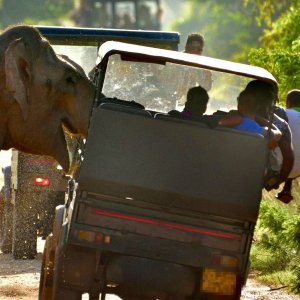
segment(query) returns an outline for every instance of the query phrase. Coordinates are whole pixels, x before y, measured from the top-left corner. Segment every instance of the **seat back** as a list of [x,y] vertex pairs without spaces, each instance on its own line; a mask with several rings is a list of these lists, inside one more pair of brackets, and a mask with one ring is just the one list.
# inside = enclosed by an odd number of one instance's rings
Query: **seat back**
[[93,114],[84,153],[84,159],[79,171],[78,184],[79,190],[108,195],[124,199],[133,199],[162,206],[202,212],[237,219],[255,221],[257,217],[260,203],[267,152],[266,142],[262,136],[223,128],[209,128],[202,124],[174,118],[153,118],[145,110],[111,104],[95,108]]

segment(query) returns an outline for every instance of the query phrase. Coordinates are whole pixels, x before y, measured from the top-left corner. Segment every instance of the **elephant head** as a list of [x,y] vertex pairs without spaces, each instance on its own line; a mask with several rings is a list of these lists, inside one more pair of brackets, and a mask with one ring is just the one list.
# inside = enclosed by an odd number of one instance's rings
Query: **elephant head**
[[65,170],[69,170],[69,159],[64,132],[65,128],[71,133],[86,136],[88,128],[90,115],[94,98],[95,88],[79,66],[66,57],[56,55],[50,44],[34,27],[21,25],[9,28],[0,35],[0,53],[1,57],[0,84],[0,119],[0,147],[5,150],[12,148],[35,154],[49,155],[55,158]]

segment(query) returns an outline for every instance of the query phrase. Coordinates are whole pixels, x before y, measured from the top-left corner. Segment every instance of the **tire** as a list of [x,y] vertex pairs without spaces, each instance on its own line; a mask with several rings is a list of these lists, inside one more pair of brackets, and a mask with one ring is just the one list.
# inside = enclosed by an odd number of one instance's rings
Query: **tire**
[[54,266],[53,279],[53,299],[58,300],[81,300],[82,294],[82,292],[76,290],[68,289],[61,284],[65,281],[64,280],[61,276],[62,272],[62,267],[64,263],[63,261],[64,259],[64,254],[62,248],[58,247],[57,245],[55,252]]
[[[105,299],[105,295],[103,295],[104,298],[100,298],[100,295],[100,294],[89,294],[89,300],[100,300],[98,299],[102,300],[106,300]],[[101,296],[102,297],[102,294]]]
[[59,287],[61,288],[57,288],[53,299],[58,300],[67,300],[65,299],[72,300],[81,300],[82,298],[82,294],[81,292]]
[[37,213],[36,208],[34,202],[36,200],[32,193],[22,193],[22,196],[20,191],[16,191],[14,194],[15,199],[14,203],[13,220],[13,237],[12,254],[15,259],[34,259],[37,254]]
[[9,203],[5,203],[1,223],[1,231],[0,242],[1,248],[0,246],[1,251],[5,254],[11,253],[12,251],[12,238],[13,226],[12,222],[13,216],[13,208],[11,204]]
[[49,235],[46,240],[44,248],[43,255],[40,277],[39,292],[39,300],[52,300],[53,296],[53,270],[55,254],[55,248],[53,244],[53,236]]

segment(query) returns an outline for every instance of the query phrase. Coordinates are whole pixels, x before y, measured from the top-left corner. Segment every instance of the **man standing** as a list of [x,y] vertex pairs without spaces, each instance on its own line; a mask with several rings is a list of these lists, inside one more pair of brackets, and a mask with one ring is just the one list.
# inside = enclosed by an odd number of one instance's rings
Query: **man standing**
[[289,125],[292,133],[292,141],[294,153],[294,164],[292,169],[287,179],[281,192],[277,196],[277,198],[286,203],[290,202],[293,199],[291,191],[292,189],[292,180],[300,176],[300,90],[295,89],[288,92],[286,102],[286,113],[288,120]]
[[187,39],[184,52],[187,53],[199,55],[202,55],[204,46],[204,36],[198,33],[192,33],[190,34],[189,34]]
[[[183,68],[180,75],[177,80],[176,86],[178,86],[177,90],[177,94],[173,96],[175,96],[178,104],[183,105],[185,100],[185,96],[190,88],[197,86],[201,86],[203,88],[208,92],[212,87],[212,74],[209,70],[201,69],[194,69],[190,68]],[[198,33],[192,33],[188,35],[185,47],[184,53],[192,54],[197,55],[202,55],[204,46],[204,39],[202,35]]]

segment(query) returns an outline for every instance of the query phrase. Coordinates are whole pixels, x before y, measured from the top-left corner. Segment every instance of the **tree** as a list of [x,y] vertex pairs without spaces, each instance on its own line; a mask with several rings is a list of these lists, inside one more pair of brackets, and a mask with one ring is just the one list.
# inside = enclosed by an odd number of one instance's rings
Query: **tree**
[[299,88],[300,84],[300,38],[299,34],[300,30],[300,3],[291,6],[271,25],[270,29],[265,31],[261,39],[262,43],[262,47],[258,49],[251,49],[249,56],[250,63],[263,67],[270,71],[276,78],[279,84],[279,98],[282,104],[284,102],[288,91],[295,88]]
[[172,29],[180,31],[182,35],[182,42],[184,43],[189,32],[201,32],[205,37],[205,52],[211,56],[238,61],[247,62],[247,54],[251,47],[257,48],[260,45],[259,38],[264,28],[259,26],[256,21],[258,14],[257,8],[250,4],[246,7],[243,0],[229,0],[225,1],[211,0],[196,0],[185,3],[185,9],[181,18],[172,25]]
[[258,11],[258,15],[256,19],[258,23],[264,22],[268,27],[272,26],[272,23],[285,11],[292,5],[297,3],[298,0],[251,0],[253,1],[248,0],[244,0],[245,5],[248,7],[249,3],[253,3],[255,7],[256,7]]
[[12,24],[19,23],[31,24],[56,25],[61,25],[63,19],[67,17],[69,13],[74,7],[74,0],[18,0],[2,0],[0,3],[0,27],[5,27]]

